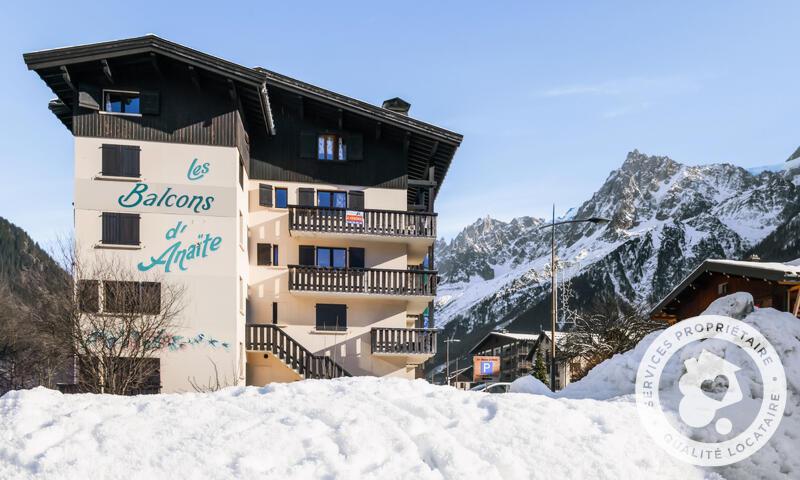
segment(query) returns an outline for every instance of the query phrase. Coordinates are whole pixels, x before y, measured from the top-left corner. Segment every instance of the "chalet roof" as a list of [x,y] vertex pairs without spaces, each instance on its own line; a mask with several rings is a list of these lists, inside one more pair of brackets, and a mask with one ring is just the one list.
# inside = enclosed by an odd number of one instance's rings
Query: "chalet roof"
[[745,261],[718,259],[706,259],[650,311],[651,315],[659,313],[683,291],[703,274],[707,272],[712,272],[778,282],[795,283],[800,284],[800,265],[795,265],[791,263]]
[[51,102],[50,108],[69,129],[72,120],[67,118],[73,107],[75,87],[70,78],[70,67],[79,64],[96,63],[113,72],[107,61],[135,56],[160,55],[222,77],[236,83],[240,90],[242,102],[247,109],[257,114],[252,117],[270,132],[274,132],[274,125],[269,103],[264,75],[254,70],[164,39],[152,34],[144,36],[112,41],[44,50],[24,54],[23,58],[29,70],[35,70],[56,95],[60,102]]
[[445,177],[456,151],[464,137],[454,132],[416,119],[409,116],[322,88],[257,66],[256,71],[263,73],[266,77],[268,87],[275,87],[287,90],[335,107],[408,131],[408,164],[410,180],[427,180],[429,167],[435,167],[434,188],[438,191]]
[[434,188],[438,190],[444,179],[456,150],[463,139],[462,135],[391,110],[327,90],[260,67],[250,68],[174,43],[152,34],[140,37],[26,53],[22,56],[29,69],[37,72],[57,97],[48,107],[70,129],[75,100],[75,86],[70,79],[70,70],[74,65],[92,63],[107,69],[109,60],[130,57],[138,58],[159,55],[223,77],[238,85],[246,111],[253,113],[254,120],[250,125],[264,127],[270,133],[276,132],[269,101],[268,88],[277,87],[404,130],[408,135],[407,142],[409,183],[428,184],[428,168],[434,167]]
[[480,347],[489,339],[493,337],[506,340],[510,343],[514,341],[534,341],[539,338],[539,334],[523,333],[499,331],[493,331],[488,333],[471,349],[469,353],[473,353],[480,350]]

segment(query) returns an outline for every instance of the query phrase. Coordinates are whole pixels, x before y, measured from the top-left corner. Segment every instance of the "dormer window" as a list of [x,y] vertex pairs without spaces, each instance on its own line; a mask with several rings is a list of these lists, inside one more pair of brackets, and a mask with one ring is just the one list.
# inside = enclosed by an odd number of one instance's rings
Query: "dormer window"
[[344,139],[342,136],[333,134],[322,134],[318,136],[318,160],[329,161],[343,161],[347,160],[347,147]]
[[123,91],[115,91],[105,90],[103,93],[103,110],[108,113],[127,114],[132,114],[137,115],[141,114],[140,107],[140,96],[139,92]]

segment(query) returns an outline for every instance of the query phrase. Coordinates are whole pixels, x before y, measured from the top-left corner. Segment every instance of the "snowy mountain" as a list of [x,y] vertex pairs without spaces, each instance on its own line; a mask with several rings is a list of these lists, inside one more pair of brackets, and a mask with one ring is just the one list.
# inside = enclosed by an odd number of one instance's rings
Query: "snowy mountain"
[[[557,256],[564,265],[559,273],[559,282],[570,279],[575,297],[566,305],[578,309],[587,307],[595,295],[612,292],[638,306],[651,306],[672,289],[676,283],[705,258],[743,258],[754,253],[771,260],[790,260],[800,256],[800,218],[800,160],[793,155],[781,168],[765,168],[756,173],[728,164],[686,166],[662,156],[649,156],[633,150],[620,168],[612,172],[597,192],[570,215],[579,218],[598,216],[611,219],[607,225],[582,224],[559,226],[556,233]],[[468,348],[487,331],[502,326],[518,330],[537,331],[541,324],[548,321],[549,296],[550,229],[540,229],[546,220],[523,216],[507,222],[485,217],[468,226],[448,243],[441,240],[437,243],[437,262],[442,279],[437,300],[437,325],[446,329],[442,338],[455,334],[462,339],[461,348]]]

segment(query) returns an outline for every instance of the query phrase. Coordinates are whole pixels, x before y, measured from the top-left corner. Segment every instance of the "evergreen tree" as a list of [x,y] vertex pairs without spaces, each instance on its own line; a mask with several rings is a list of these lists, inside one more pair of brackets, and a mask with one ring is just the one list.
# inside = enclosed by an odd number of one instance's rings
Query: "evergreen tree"
[[549,386],[549,382],[547,369],[541,354],[537,352],[535,355],[535,360],[533,370],[533,376],[539,380],[544,384]]

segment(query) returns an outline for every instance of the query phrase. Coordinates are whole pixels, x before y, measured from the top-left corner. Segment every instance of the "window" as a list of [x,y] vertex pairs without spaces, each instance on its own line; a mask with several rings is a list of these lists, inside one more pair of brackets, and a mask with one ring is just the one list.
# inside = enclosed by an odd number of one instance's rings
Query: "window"
[[259,205],[266,207],[272,207],[273,205],[272,190],[272,186],[265,184],[259,184]]
[[346,249],[342,248],[317,247],[317,266],[323,267],[346,268]]
[[318,152],[317,156],[318,160],[329,161],[345,161],[347,158],[347,146],[343,137],[339,135],[331,134],[322,134],[318,136]]
[[346,305],[334,304],[316,304],[316,329],[326,331],[345,331],[347,327],[347,317],[346,315],[347,309]]
[[317,194],[317,203],[318,207],[327,208],[336,208],[343,209],[347,208],[347,192],[318,191]]
[[277,325],[278,323],[278,303],[273,301],[272,306],[272,323]]
[[351,247],[349,250],[349,264],[350,268],[365,268],[365,249],[361,248]]
[[306,188],[298,188],[298,205],[306,207],[314,207],[314,189]]
[[107,281],[103,282],[104,290],[104,299],[103,306],[105,312],[114,313],[133,313],[156,314],[160,313],[161,287],[160,283],[153,282]]
[[139,245],[140,241],[139,234],[140,215],[136,214],[112,213],[104,212],[102,215],[102,243],[110,245]]
[[315,266],[315,247],[311,246],[299,246],[299,264],[302,266]]
[[111,113],[132,114],[140,114],[140,97],[138,92],[114,91],[104,91],[104,111]]
[[131,177],[136,178],[140,177],[140,147],[136,146],[102,144],[102,161],[101,174],[105,176]]
[[348,194],[348,204],[350,209],[355,210],[364,210],[364,191],[349,191]]
[[242,277],[239,277],[239,301],[240,313],[244,313],[246,306],[246,300],[247,294],[245,285],[244,281]]
[[727,295],[728,293],[728,283],[726,282],[727,283],[722,283],[718,285],[718,295],[720,296]]
[[239,172],[238,170],[239,176],[239,180],[240,188],[244,189],[244,173],[245,171],[244,166],[244,162],[240,154],[239,159]]
[[285,188],[275,188],[275,208],[288,208],[288,190]]
[[279,265],[279,249],[278,245],[274,245],[272,249],[272,263],[275,267]]
[[272,261],[271,244],[258,243],[257,246],[257,265],[272,265],[271,259]]
[[239,245],[243,248],[245,244],[245,240],[247,236],[246,227],[243,213],[240,210],[239,215],[239,226],[240,234]]
[[80,312],[93,313],[98,313],[100,308],[99,299],[99,281],[95,280],[79,280],[77,286],[78,307]]

